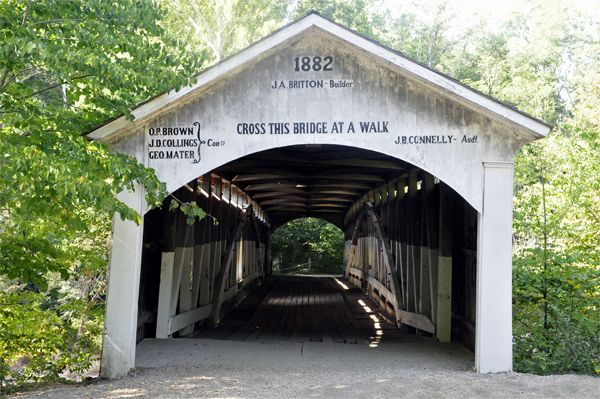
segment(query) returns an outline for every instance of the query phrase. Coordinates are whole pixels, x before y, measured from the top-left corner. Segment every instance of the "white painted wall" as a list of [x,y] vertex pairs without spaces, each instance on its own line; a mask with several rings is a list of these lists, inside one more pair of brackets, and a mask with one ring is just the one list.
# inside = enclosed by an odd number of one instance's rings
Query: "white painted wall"
[[478,219],[478,243],[477,276],[475,365],[478,372],[483,373],[491,372],[512,371],[512,210],[513,188],[513,164],[509,162],[485,162],[484,208]]
[[[107,378],[123,377],[135,366],[135,352],[138,311],[137,305],[138,301],[143,235],[143,223],[138,226],[134,222],[121,220],[120,215],[116,214],[113,220],[113,226],[112,243],[110,255],[110,268],[108,276],[108,283],[102,351],[101,376]],[[146,204],[143,189],[139,188],[133,192],[123,192],[116,197],[143,215]]]
[[[531,131],[532,127],[547,131],[547,127],[426,69],[417,70],[414,63],[398,60],[399,56],[367,41],[363,48],[357,47],[362,37],[349,44],[350,37],[338,37],[315,27],[307,28],[281,44],[266,48],[245,63],[237,66],[234,58],[206,73],[212,79],[181,97],[171,95],[174,99],[153,113],[140,112],[140,119],[132,123],[115,122],[94,132],[89,136],[102,137],[119,150],[136,157],[146,165],[155,169],[160,179],[167,183],[169,191],[174,191],[183,184],[232,160],[263,150],[301,144],[336,144],[372,150],[405,160],[431,173],[451,186],[479,212],[482,208],[483,170],[480,164],[488,159],[510,162],[519,148],[536,137]],[[327,133],[294,134],[294,123],[313,123],[326,128]],[[375,123],[379,131],[361,132],[360,122]],[[302,60],[305,56],[310,59],[311,71],[302,72]],[[184,159],[166,160],[167,153],[174,151]],[[192,135],[172,134],[174,128],[188,130]],[[323,71],[326,57],[331,57],[330,71]],[[275,134],[277,126],[289,129],[288,134]],[[314,72],[315,57],[321,58],[320,70]],[[332,81],[336,84],[343,83],[351,87],[329,88]],[[425,136],[433,142],[413,144]],[[520,130],[517,122],[528,122]],[[240,134],[256,130],[261,134]],[[340,122],[342,133],[335,132]],[[309,84],[317,87],[297,88]],[[300,68],[296,71],[296,57]],[[352,122],[354,133],[349,129]]]

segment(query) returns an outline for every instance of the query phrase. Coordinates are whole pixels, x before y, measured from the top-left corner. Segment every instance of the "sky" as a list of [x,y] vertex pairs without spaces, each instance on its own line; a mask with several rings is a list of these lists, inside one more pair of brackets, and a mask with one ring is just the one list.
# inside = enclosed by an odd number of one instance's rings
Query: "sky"
[[[492,21],[496,21],[500,23],[508,13],[508,10],[518,9],[523,4],[523,0],[450,0],[450,4],[453,10],[460,16],[464,16],[465,22],[472,18],[475,13],[485,14],[489,13],[493,16]],[[384,5],[394,13],[399,13],[399,10],[409,8],[411,3],[428,4],[435,5],[443,0],[383,0]],[[600,0],[560,0],[563,2],[571,2],[577,8],[590,14],[596,15],[600,22]]]
[[[512,8],[516,4],[522,3],[523,0],[451,0],[451,3],[458,9],[456,10],[471,12],[472,10],[485,11],[496,13],[503,13],[506,8]],[[566,1],[570,1],[578,8],[589,11],[597,10],[600,6],[600,0],[564,0]],[[416,0],[384,0],[384,1],[391,10],[399,5],[409,5]],[[436,0],[422,0],[418,3],[436,3]]]

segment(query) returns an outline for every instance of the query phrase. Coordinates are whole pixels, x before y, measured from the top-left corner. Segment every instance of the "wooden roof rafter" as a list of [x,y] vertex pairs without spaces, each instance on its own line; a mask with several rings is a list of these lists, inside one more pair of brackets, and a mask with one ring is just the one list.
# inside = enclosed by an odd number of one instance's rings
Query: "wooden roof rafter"
[[342,228],[343,218],[352,205],[374,189],[384,186],[390,181],[400,176],[407,176],[415,167],[401,160],[372,151],[333,145],[314,146],[298,145],[255,153],[231,162],[213,170],[216,174],[229,177],[231,182],[239,187],[268,214],[273,226],[277,227],[291,220],[306,217],[316,217],[326,219]]

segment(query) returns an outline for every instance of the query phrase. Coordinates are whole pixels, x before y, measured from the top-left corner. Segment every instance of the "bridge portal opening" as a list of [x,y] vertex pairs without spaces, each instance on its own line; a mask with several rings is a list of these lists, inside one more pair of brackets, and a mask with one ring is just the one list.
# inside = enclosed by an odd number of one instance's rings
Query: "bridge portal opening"
[[[442,341],[458,341],[473,350],[475,342],[475,312],[477,241],[477,212],[453,190],[430,174],[404,161],[372,151],[333,145],[300,145],[259,152],[226,164],[188,183],[172,194],[182,201],[195,201],[209,214],[205,219],[190,225],[182,213],[168,211],[168,198],[162,208],[148,212],[145,218],[136,339],[192,336],[221,322],[231,314],[240,321],[239,305],[254,292],[259,296],[242,306],[247,322],[264,300],[276,301],[282,313],[284,303],[293,301],[294,283],[307,289],[300,296],[314,296],[307,303],[326,302],[336,290],[350,287],[327,312],[331,313],[341,302],[351,306],[355,314],[349,320],[362,320],[380,326],[388,321],[404,339],[404,333],[435,337]],[[339,279],[312,282],[267,280],[287,265],[273,255],[285,243],[285,237],[276,237],[287,223],[301,221],[328,227],[332,235],[339,234]],[[306,325],[293,334],[293,324],[305,325],[320,318],[306,310],[292,318],[280,316],[292,327],[279,326],[290,338],[300,334],[306,339]],[[355,334],[325,333],[341,342],[353,342]],[[376,309],[386,319],[376,322]],[[373,344],[380,341],[365,339],[361,342]],[[277,284],[278,293],[268,293]],[[313,330],[309,339],[318,340]],[[376,329],[368,335],[377,338]]]
[[322,219],[309,217],[293,220],[275,229],[271,235],[271,258],[273,262],[273,274],[327,275],[343,275],[344,232],[340,228]]

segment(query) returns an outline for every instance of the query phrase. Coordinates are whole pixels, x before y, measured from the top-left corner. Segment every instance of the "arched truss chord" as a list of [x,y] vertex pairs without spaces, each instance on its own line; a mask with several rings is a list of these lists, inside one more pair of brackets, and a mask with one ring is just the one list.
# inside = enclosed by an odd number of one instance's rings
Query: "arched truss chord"
[[[363,203],[363,209],[357,218],[353,233],[349,259],[345,269],[345,274],[346,278],[356,276],[363,281],[367,280],[370,286],[374,288],[388,300],[393,307],[396,325],[400,327],[404,324],[435,334],[436,329],[435,325],[430,318],[425,315],[406,311],[402,309],[403,305],[399,280],[395,267],[396,263],[390,246],[390,242],[382,223],[381,218],[370,202]],[[359,258],[357,254],[359,241],[361,230],[365,225],[365,221],[370,222],[372,226],[375,237],[380,242],[386,277],[385,281],[380,281],[381,277],[378,279],[364,272],[358,264]]]

